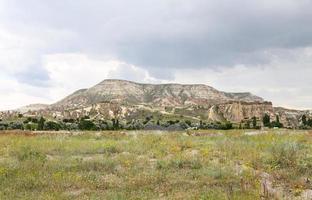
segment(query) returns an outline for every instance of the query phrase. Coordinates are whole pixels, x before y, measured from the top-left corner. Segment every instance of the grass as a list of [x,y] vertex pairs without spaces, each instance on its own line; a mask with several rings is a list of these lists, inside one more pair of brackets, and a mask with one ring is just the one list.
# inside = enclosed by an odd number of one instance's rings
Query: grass
[[166,133],[141,131],[137,132],[86,132],[78,134],[59,133],[51,132],[35,134],[20,132],[6,132],[0,133],[0,199],[164,199],[260,199],[260,181],[259,172],[265,172],[271,174],[274,178],[274,185],[279,185],[299,196],[301,191],[312,188],[311,184],[301,180],[312,179],[312,132],[276,130],[264,134],[246,135],[243,130],[217,131],[212,131],[174,132]]

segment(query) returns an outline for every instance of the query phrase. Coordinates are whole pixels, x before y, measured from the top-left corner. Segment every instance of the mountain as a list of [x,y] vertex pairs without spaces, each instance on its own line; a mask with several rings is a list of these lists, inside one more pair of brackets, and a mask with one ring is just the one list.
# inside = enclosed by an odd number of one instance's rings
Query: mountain
[[[99,120],[107,120],[112,119],[117,107],[120,119],[127,121],[136,120],[143,120],[147,118],[152,118],[160,120],[164,119],[169,120],[192,120],[198,122],[202,120],[206,121],[215,122],[230,121],[237,124],[249,124],[254,117],[261,126],[262,117],[267,113],[274,121],[278,115],[280,121],[287,127],[291,128],[299,126],[302,115],[306,115],[312,118],[312,112],[293,110],[273,106],[272,102],[264,101],[263,98],[256,96],[248,92],[240,93],[232,93],[220,91],[212,87],[201,84],[144,84],[123,80],[107,79],[88,89],[81,89],[75,92],[61,100],[51,105],[37,104],[30,105],[16,110],[15,113],[23,113],[27,116],[43,116],[56,119],[77,119],[86,116]],[[0,118],[4,118],[7,116],[14,116],[14,112],[0,113]]]
[[79,90],[60,101],[51,105],[52,108],[57,109],[70,109],[81,108],[103,102],[115,102],[128,105],[137,105],[141,104],[148,105],[155,107],[176,106],[205,105],[214,105],[219,103],[223,103],[231,101],[258,102],[263,102],[263,99],[250,93],[228,93],[217,90],[209,86],[200,84],[187,85],[177,84],[142,84],[129,81],[108,79],[110,80],[105,80],[91,88]]

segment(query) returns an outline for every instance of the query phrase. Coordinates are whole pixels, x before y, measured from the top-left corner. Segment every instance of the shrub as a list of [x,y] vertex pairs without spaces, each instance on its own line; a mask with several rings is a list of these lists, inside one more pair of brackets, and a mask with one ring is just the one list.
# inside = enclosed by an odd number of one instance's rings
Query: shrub
[[71,118],[69,119],[63,119],[62,121],[65,123],[75,123],[75,120]]
[[189,128],[188,124],[182,121],[179,123],[179,124],[182,129],[188,129]]
[[274,127],[283,128],[283,124],[281,123],[280,122],[278,114],[276,117],[276,121],[271,122],[270,127],[273,128]]
[[220,125],[220,129],[224,130],[228,130],[233,128],[233,127],[232,123],[227,121],[228,122],[223,123]]
[[144,125],[138,120],[132,120],[132,121],[127,123],[125,127],[127,130],[139,130],[144,128]]
[[273,146],[270,153],[271,153],[271,157],[270,162],[273,166],[273,167],[282,168],[294,167],[297,163],[298,153],[300,149],[300,148],[299,144],[293,142],[289,143],[290,142],[284,142],[286,143],[282,143],[274,145]]
[[26,160],[36,161],[45,162],[46,160],[46,155],[40,152],[36,151],[32,149],[28,146],[24,147],[22,147],[20,151],[17,152],[17,157],[19,161],[28,161]]
[[78,124],[74,123],[65,123],[64,126],[65,129],[68,130],[78,130],[79,129]]
[[52,130],[59,131],[61,129],[61,125],[59,123],[52,121],[49,121],[45,122],[44,126],[44,130]]
[[[196,159],[177,159],[175,160],[171,160],[169,164],[170,167],[182,169],[198,169],[202,168],[202,164],[201,164],[200,160]],[[158,168],[161,168],[159,165]],[[159,164],[161,164],[160,162]]]
[[0,122],[0,130],[7,130],[7,129],[9,125],[8,124],[4,122]]
[[190,128],[192,126],[192,122],[189,120],[185,120],[185,122]]
[[97,127],[96,126],[91,120],[87,119],[81,119],[78,125],[79,129],[82,130],[97,130]]
[[33,131],[31,130],[36,130],[37,128],[37,124],[30,122],[29,122],[25,125],[25,129],[28,130]]
[[23,124],[19,122],[11,122],[9,126],[10,129],[15,130],[23,130],[24,128]]
[[117,148],[116,144],[111,143],[107,143],[103,145],[102,150],[103,153],[110,154],[118,153],[121,151]]

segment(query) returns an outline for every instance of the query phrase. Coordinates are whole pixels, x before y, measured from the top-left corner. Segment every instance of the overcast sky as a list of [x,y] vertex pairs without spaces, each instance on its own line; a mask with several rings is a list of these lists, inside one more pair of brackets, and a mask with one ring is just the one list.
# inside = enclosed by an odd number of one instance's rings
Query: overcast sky
[[0,110],[13,108],[32,103],[52,103],[80,88],[87,88],[107,78],[117,78],[141,82],[158,83],[174,82],[183,83],[203,83],[224,91],[249,91],[270,101],[276,106],[283,106],[291,108],[312,109],[312,0],[163,0],[40,0],[0,0]]

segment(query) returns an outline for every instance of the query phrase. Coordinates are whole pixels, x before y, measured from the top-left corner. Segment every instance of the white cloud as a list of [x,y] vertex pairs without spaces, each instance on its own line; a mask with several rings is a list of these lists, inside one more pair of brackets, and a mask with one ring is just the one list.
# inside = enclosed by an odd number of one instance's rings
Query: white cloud
[[147,71],[120,61],[112,59],[104,60],[100,60],[88,57],[87,55],[78,53],[73,53],[69,54],[60,54],[48,55],[44,57],[43,62],[43,66],[49,74],[50,81],[51,87],[50,91],[51,95],[56,99],[62,98],[72,92],[79,89],[92,86],[100,82],[104,79],[111,78],[124,79],[143,82],[152,82],[156,80],[149,76]]
[[[147,70],[113,59],[100,60],[96,58],[92,58],[87,55],[79,53],[67,53],[63,54],[53,54],[42,56],[40,63],[42,64],[42,68],[48,75],[47,86],[42,87],[41,85],[32,85],[17,80],[15,76],[8,73],[3,73],[0,77],[0,110],[11,109],[34,103],[53,103],[61,99],[79,89],[90,87],[108,78],[124,79],[141,82],[159,82],[161,81],[150,76]],[[22,69],[17,68],[15,72]]]
[[251,92],[273,102],[275,106],[282,106],[292,108],[311,109],[312,105],[312,75],[312,69],[311,65],[312,61],[312,48],[304,48],[302,49],[297,49],[289,52],[277,53],[275,49],[270,52],[274,58],[272,62],[268,64],[255,67],[240,65],[235,66],[231,68],[224,68],[218,71],[211,69],[192,70],[190,69],[177,71],[174,81],[188,83],[206,83],[220,90],[238,92],[246,91]]
[[307,0],[267,0],[263,1],[255,0],[248,1],[240,0],[234,3],[227,0],[206,1],[198,0],[187,0],[182,2],[177,0],[160,0],[155,2],[142,0],[124,1],[119,0],[113,1],[100,0],[88,1],[81,0],[71,1],[65,0],[61,3],[50,0],[43,1],[39,0],[20,1],[14,0],[0,0],[0,84],[0,109],[16,107],[27,103],[46,102],[51,103],[78,89],[92,86],[106,78],[119,78],[142,82],[162,83],[168,79],[172,82],[195,83],[205,83],[226,91],[250,91],[272,101],[277,105],[302,108],[311,108],[311,75],[312,51],[310,47],[312,43],[312,29],[310,25],[312,1]]
[[14,73],[26,69],[30,65],[37,61],[33,51],[36,47],[37,49],[41,42],[34,38],[32,39],[20,36],[6,30],[0,27],[0,45],[1,43],[0,50],[0,69],[9,73]]
[[9,76],[4,76],[6,75],[2,74],[0,76],[0,110],[4,110],[13,109],[20,107],[24,105],[36,103],[38,102],[43,103],[49,103],[49,98],[41,88],[34,87],[26,84],[22,84],[13,78]]

